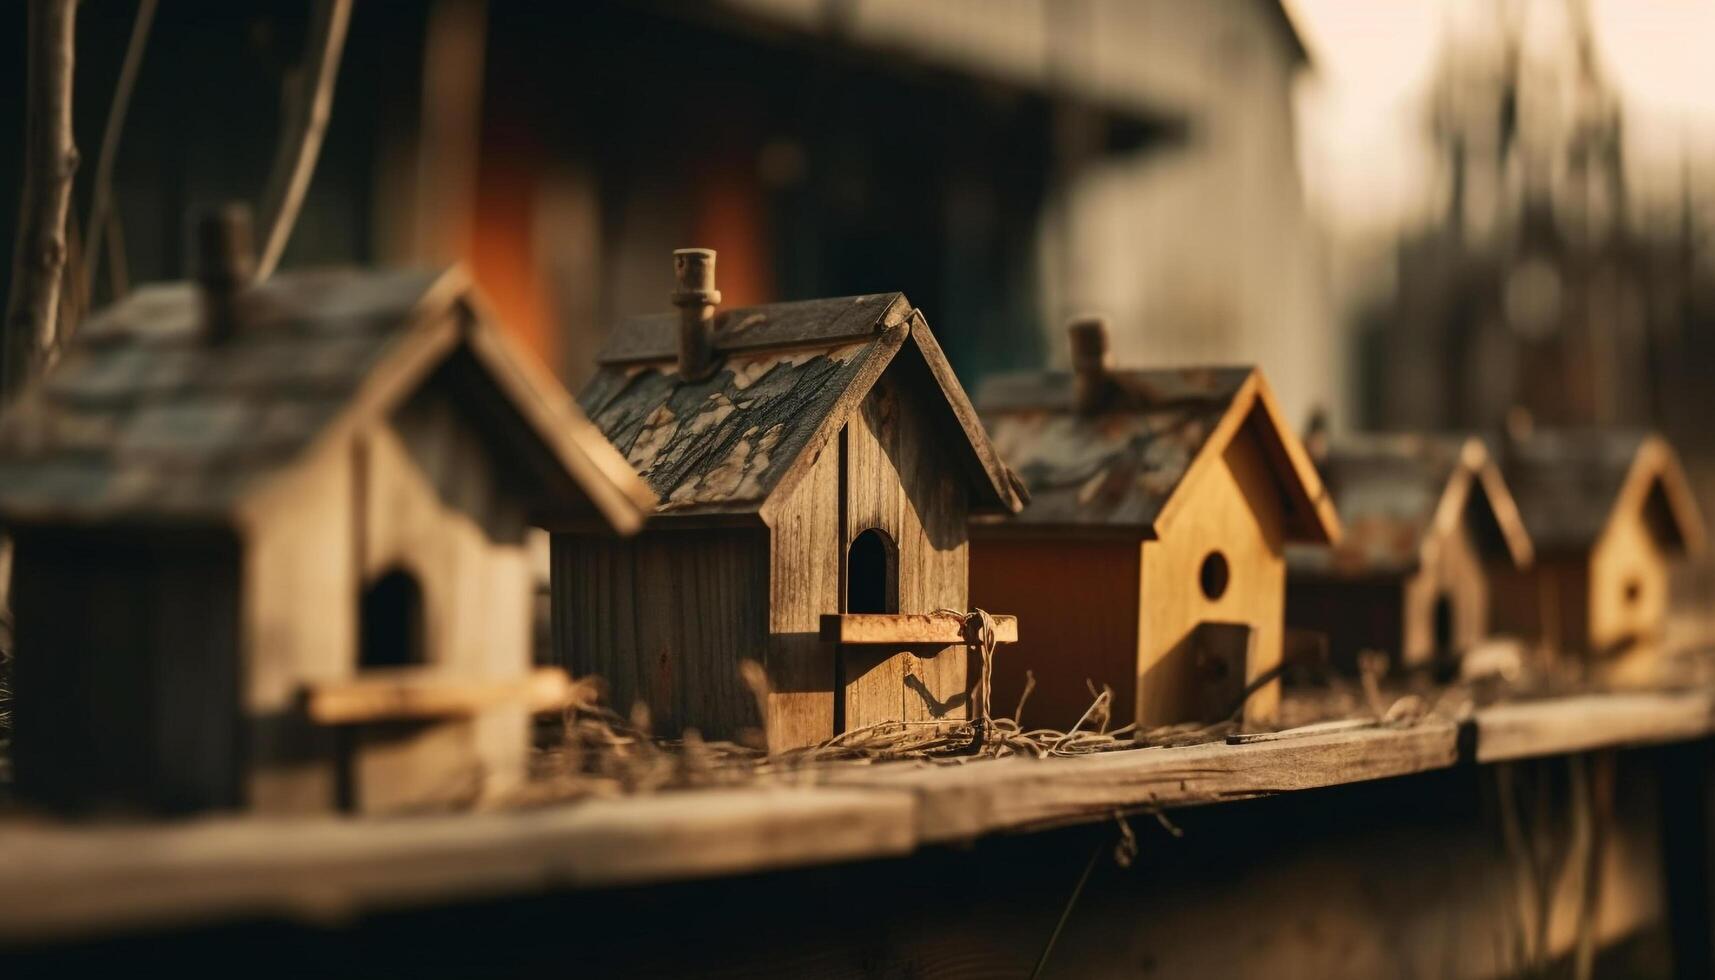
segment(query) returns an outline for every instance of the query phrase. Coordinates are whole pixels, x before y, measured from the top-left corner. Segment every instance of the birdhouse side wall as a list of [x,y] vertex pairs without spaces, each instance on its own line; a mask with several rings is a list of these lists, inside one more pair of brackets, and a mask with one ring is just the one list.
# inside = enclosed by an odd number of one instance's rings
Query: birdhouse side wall
[[1595,545],[1590,562],[1588,649],[1618,659],[1612,666],[1620,677],[1646,674],[1661,648],[1669,598],[1669,561],[1649,527],[1641,510],[1624,511],[1613,520]]
[[[843,434],[845,515],[842,553],[847,567],[841,592],[847,600],[854,594],[850,560],[853,545],[867,530],[880,530],[892,546],[892,583],[886,611],[917,613],[968,609],[968,520],[970,494],[965,474],[957,468],[954,439],[964,439],[929,399],[943,397],[922,363],[902,355],[884,373],[848,421]],[[847,731],[884,721],[948,721],[966,718],[966,664],[961,647],[904,650],[850,645],[839,650],[843,691],[838,725]],[[848,602],[833,611],[849,612]],[[876,583],[857,583],[860,589]]]
[[1581,656],[1588,650],[1591,565],[1588,553],[1539,553],[1531,566],[1520,570],[1506,564],[1491,562],[1487,565],[1490,587],[1490,618],[1492,634],[1523,639],[1538,656],[1572,655]]
[[1397,574],[1354,576],[1314,575],[1289,575],[1286,590],[1285,621],[1291,628],[1321,635],[1326,641],[1329,668],[1346,675],[1356,672],[1360,654],[1367,650],[1384,652],[1394,664],[1401,660],[1407,634],[1406,613],[1407,577]]
[[[552,536],[551,598],[554,646],[558,661],[576,676],[598,675],[607,685],[607,703],[624,716],[641,703],[656,734],[675,736],[694,727],[706,738],[731,739],[762,724],[753,695],[738,670],[741,660],[763,660],[768,654],[769,536],[763,527],[680,529],[658,524],[629,539],[564,532]],[[829,663],[822,689],[832,687],[832,667]]]
[[[1137,721],[1140,730],[1200,719],[1197,707],[1203,700],[1191,640],[1199,623],[1243,624],[1254,630],[1245,675],[1247,682],[1275,668],[1281,659],[1284,612],[1284,511],[1274,473],[1255,435],[1246,426],[1222,450],[1218,465],[1206,466],[1178,491],[1189,502],[1159,539],[1141,543],[1140,608],[1137,655]],[[1248,725],[1270,725],[1278,713],[1279,683],[1267,684],[1245,702],[1243,718]],[[1204,587],[1204,563],[1225,566],[1225,585],[1214,598]]]
[[[993,707],[997,715],[1012,716],[1032,675],[1035,683],[1018,719],[1023,726],[1068,729],[1092,706],[1091,684],[1099,692],[1105,685],[1114,691],[1109,715],[1114,728],[1130,723],[1135,716],[1140,556],[1138,539],[1132,534],[1102,539],[1054,537],[985,537],[979,534],[970,543],[970,586],[972,606],[1018,615],[1021,626],[1019,643],[999,648],[994,658]],[[968,677],[974,685],[980,673],[980,656],[968,657]]]
[[239,715],[241,665],[237,653],[239,557],[236,542],[227,535],[158,531],[125,532],[108,529],[34,529],[17,531],[11,600],[16,644],[14,762],[17,795],[38,804],[73,809],[179,812],[236,807],[242,803]]

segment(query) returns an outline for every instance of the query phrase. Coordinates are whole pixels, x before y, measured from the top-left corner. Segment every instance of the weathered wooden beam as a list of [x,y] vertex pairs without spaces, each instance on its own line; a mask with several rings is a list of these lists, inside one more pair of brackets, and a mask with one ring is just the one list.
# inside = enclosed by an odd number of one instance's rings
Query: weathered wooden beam
[[[968,633],[963,620],[945,615],[923,614],[824,614],[821,619],[820,633],[822,640],[845,644],[908,645],[920,644],[941,646],[969,642],[974,634]],[[1018,639],[1018,622],[1015,616],[995,615],[994,619],[996,643],[1016,643]]]
[[74,938],[120,929],[278,917],[314,922],[343,921],[359,911],[564,889],[685,880],[908,853],[913,847],[909,796],[870,791],[773,787],[725,790],[594,800],[559,807],[368,820],[223,818],[179,823],[93,827],[10,820],[0,833],[0,945]]
[[1450,767],[1457,761],[1457,726],[1448,722],[1427,722],[1410,727],[1360,730],[1241,745],[1215,743],[1186,747],[1122,751],[1076,758],[1042,760],[1019,758],[947,768],[874,767],[830,780],[841,784],[912,790],[918,797],[918,832],[923,843],[965,840],[995,832],[1024,830],[1096,819],[1116,811],[1190,806],[1391,777]]
[[1715,732],[1715,691],[1685,691],[1596,694],[1494,705],[1475,712],[1477,762],[1483,763],[1587,751],[1602,748],[1661,743],[1696,738]]
[[345,681],[316,684],[307,691],[307,711],[311,720],[327,726],[381,721],[422,720],[469,715],[491,707],[523,702],[532,711],[557,710],[581,697],[595,698],[591,683],[582,680],[574,681],[559,667],[541,667],[516,681],[483,681],[416,668],[371,672]]

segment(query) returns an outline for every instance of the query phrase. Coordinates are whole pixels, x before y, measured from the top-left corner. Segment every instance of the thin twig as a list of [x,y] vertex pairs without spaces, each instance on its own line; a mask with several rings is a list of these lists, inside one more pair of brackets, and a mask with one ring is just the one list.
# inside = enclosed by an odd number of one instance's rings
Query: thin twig
[[1041,976],[1060,936],[1105,846],[1105,840],[1097,843],[1078,878],[1046,943],[1031,973],[1033,979]]
[[276,155],[262,207],[262,227],[266,229],[256,269],[257,280],[269,278],[282,257],[311,181],[329,120],[335,84],[350,17],[351,0],[318,0],[309,40],[313,61],[305,66],[300,80],[305,87],[289,100],[288,109],[297,111],[284,133]]
[[78,161],[72,126],[73,73],[75,57],[76,0],[31,0],[28,12],[27,97],[24,181],[3,342],[0,346],[0,402],[8,401],[47,358],[53,347],[68,248],[66,232],[72,188]]
[[[159,0],[140,0],[105,125],[93,179],[91,211],[84,237],[86,268],[82,283],[83,306],[87,309],[93,298],[94,284],[100,265],[104,236],[107,232],[112,205],[112,182],[118,147]],[[119,299],[117,291],[112,298]]]

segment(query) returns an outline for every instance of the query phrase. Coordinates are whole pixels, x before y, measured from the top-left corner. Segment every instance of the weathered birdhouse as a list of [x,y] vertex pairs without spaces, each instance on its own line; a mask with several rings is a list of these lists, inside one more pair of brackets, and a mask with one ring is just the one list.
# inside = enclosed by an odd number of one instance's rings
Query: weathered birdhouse
[[1225,718],[1243,703],[1246,723],[1265,726],[1276,717],[1279,685],[1271,682],[1282,651],[1285,546],[1290,542],[1330,543],[1338,537],[1338,520],[1296,435],[1284,423],[1267,384],[1255,368],[1114,371],[1107,368],[1105,327],[1093,319],[1072,325],[1074,371],[999,377],[983,387],[978,403],[998,450],[1019,471],[1033,501],[1020,515],[973,524],[971,591],[975,605],[1012,610],[1031,627],[1018,646],[997,656],[994,704],[1010,712],[1032,672],[1035,687],[1023,712],[1025,725],[1071,726],[1093,700],[1085,680],[1114,688],[1116,725],[1135,719],[1140,728]]
[[491,326],[462,273],[306,271],[250,283],[247,219],[231,210],[201,226],[201,282],[145,286],[85,324],[61,358],[0,420],[0,517],[15,536],[16,776],[19,794],[50,805],[106,809],[385,810],[461,802],[505,790],[524,775],[530,710],[564,697],[564,672],[533,672],[530,665],[530,576],[523,535],[532,522],[584,519],[609,532],[634,532],[654,503],[647,490],[544,370],[520,354]]
[[1494,621],[1498,631],[1523,637],[1547,649],[1587,660],[1592,667],[1621,678],[1649,670],[1662,641],[1669,599],[1669,565],[1676,558],[1700,552],[1704,528],[1692,493],[1672,447],[1659,436],[1633,432],[1560,431],[1507,441],[1501,465],[1536,551],[1537,560],[1529,569],[1495,569]]
[[1396,665],[1448,664],[1489,634],[1489,568],[1525,569],[1532,561],[1531,541],[1500,471],[1481,440],[1407,435],[1379,435],[1338,440],[1316,459],[1316,465],[1340,515],[1344,534],[1336,547],[1291,547],[1288,553],[1287,626],[1321,634],[1335,665],[1352,670],[1361,651],[1385,652]]
[[[958,620],[933,613],[967,608],[967,517],[974,512],[1013,512],[1021,500],[922,316],[898,292],[717,311],[712,251],[675,252],[678,311],[620,323],[599,356],[600,370],[579,397],[584,408],[662,500],[647,530],[628,542],[567,531],[553,536],[554,637],[564,664],[608,679],[616,707],[646,704],[659,733],[695,727],[706,737],[727,738],[761,723],[775,749],[809,744],[877,722],[954,720],[965,716],[966,672]],[[767,691],[747,689],[739,669],[746,659],[766,666]]]

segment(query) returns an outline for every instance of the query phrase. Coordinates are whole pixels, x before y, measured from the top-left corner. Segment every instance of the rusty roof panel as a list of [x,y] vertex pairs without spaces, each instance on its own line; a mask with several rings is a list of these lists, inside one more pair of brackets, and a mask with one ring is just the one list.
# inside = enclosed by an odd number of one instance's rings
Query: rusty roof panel
[[704,381],[686,381],[672,364],[603,368],[579,396],[582,408],[660,497],[662,513],[694,512],[699,508],[760,507],[848,389],[874,358],[889,356],[878,339],[824,348],[729,355],[716,373]]
[[1461,462],[1463,439],[1413,435],[1371,435],[1348,437],[1333,445],[1316,466],[1339,512],[1345,531],[1337,548],[1289,548],[1289,558],[1293,572],[1326,572],[1343,575],[1386,575],[1406,573],[1418,567],[1425,536],[1431,528],[1440,502]]
[[440,273],[316,270],[281,274],[245,293],[243,327],[218,345],[200,341],[200,297],[194,285],[179,283],[143,287],[85,324],[62,359],[0,419],[0,509],[18,518],[219,517],[255,482],[286,463],[336,417],[401,333],[415,324],[414,312],[440,277]]
[[1004,376],[983,385],[978,406],[998,450],[1028,486],[1032,503],[1012,520],[1023,525],[1108,526],[1144,530],[1150,527],[1252,372],[1248,367],[1112,371],[1106,405],[1100,413],[1083,417],[1072,410],[1072,377],[1066,371]]
[[1540,552],[1583,551],[1592,547],[1606,525],[1633,464],[1648,437],[1642,432],[1571,430],[1539,433],[1525,440],[1508,442],[1502,460],[1502,470],[1518,504],[1526,529]]

